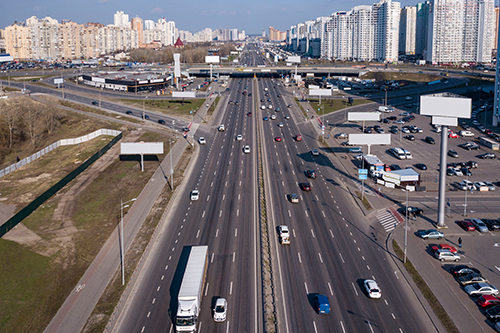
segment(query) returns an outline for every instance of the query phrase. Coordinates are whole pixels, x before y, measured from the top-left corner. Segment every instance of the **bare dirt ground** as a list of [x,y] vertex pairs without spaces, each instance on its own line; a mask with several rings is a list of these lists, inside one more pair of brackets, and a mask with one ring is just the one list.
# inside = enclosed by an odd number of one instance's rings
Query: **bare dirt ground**
[[[78,231],[70,218],[73,212],[75,198],[82,192],[104,171],[117,159],[120,153],[120,145],[116,144],[103,156],[95,162],[73,182],[65,193],[55,195],[62,195],[61,199],[55,208],[52,220],[59,222],[58,226],[49,232],[50,236],[42,238],[21,223],[6,234],[3,238],[29,247],[34,251],[45,256],[51,256],[59,252],[58,258],[63,258],[67,260],[74,257],[75,250],[73,240],[73,235]],[[143,130],[137,130],[130,133],[127,137],[122,139],[125,142],[134,142],[143,134]],[[13,205],[4,205],[0,204],[0,214],[13,214]],[[22,182],[35,181],[32,179],[23,179]],[[69,263],[65,262],[62,267],[67,267]],[[35,178],[40,178],[43,174]]]

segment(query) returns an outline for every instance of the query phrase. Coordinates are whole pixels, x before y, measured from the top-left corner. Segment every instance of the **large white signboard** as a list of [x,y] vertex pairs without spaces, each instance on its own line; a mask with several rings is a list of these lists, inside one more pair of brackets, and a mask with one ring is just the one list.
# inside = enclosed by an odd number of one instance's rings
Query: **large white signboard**
[[189,91],[191,92],[186,91],[182,92],[177,91],[173,91],[172,93],[172,97],[177,98],[195,98],[196,96],[196,92],[192,91],[194,92]]
[[349,112],[348,115],[348,121],[379,121],[380,119],[380,112]]
[[174,60],[174,77],[178,78],[181,76],[180,63],[180,55],[179,53],[175,53],[173,54]]
[[61,84],[63,83],[63,79],[61,78],[55,78],[54,80],[54,84]]
[[361,134],[349,134],[349,144],[352,145],[389,145],[391,142],[391,134],[363,134],[359,133]]
[[332,94],[332,93],[331,89],[310,89],[309,92],[309,96],[331,96]]
[[151,154],[164,154],[163,146],[163,142],[140,142],[136,143],[136,142],[130,143],[132,142],[120,143],[120,154],[123,155]]
[[287,60],[286,61],[286,62],[291,63],[300,63],[301,61],[301,57],[299,56],[288,56]]
[[205,63],[219,63],[220,61],[220,57],[218,56],[205,56]]
[[438,94],[424,95],[420,97],[420,114],[424,115],[460,118],[465,118],[469,119],[471,116],[471,99],[462,96],[449,93],[440,93]]

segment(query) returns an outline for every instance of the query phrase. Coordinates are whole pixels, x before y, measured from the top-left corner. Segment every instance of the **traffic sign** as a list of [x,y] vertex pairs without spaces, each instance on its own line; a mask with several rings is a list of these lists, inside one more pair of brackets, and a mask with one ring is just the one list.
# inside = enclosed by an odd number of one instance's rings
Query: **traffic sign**
[[369,174],[368,173],[368,169],[358,169],[358,174],[363,175]]
[[367,178],[367,174],[359,174],[359,180],[366,180]]

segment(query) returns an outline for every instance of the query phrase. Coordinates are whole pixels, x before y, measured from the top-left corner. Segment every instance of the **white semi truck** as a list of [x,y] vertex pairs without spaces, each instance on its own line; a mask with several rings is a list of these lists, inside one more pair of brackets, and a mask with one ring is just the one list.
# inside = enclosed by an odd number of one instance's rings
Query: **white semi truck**
[[198,319],[201,305],[201,299],[206,273],[208,262],[207,258],[208,250],[208,246],[192,246],[178,296],[178,305],[176,317],[176,332],[196,332]]

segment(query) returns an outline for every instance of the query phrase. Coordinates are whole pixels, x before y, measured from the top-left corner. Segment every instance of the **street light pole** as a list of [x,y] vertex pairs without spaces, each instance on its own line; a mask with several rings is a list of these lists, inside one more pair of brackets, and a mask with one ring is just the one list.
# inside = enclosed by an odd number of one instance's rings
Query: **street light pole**
[[171,147],[172,139],[169,139],[169,146],[170,164],[170,172],[171,178],[170,176],[171,189],[173,192],[173,175],[172,160],[172,156]]
[[145,120],[145,101],[148,97],[147,95],[143,100],[143,114],[142,119]]
[[126,284],[125,283],[124,262],[124,246],[123,225],[123,208],[126,208],[130,206],[128,205],[123,205],[136,200],[138,198],[134,198],[126,202],[121,201],[120,209],[121,211],[120,227],[120,231],[121,237],[120,235],[121,242],[120,240],[121,260],[122,280],[122,285]]
[[406,186],[406,203],[405,222],[405,231],[404,250],[404,263],[406,263],[407,251],[407,232],[408,210],[408,186]]

